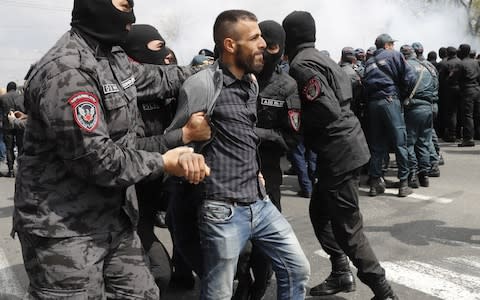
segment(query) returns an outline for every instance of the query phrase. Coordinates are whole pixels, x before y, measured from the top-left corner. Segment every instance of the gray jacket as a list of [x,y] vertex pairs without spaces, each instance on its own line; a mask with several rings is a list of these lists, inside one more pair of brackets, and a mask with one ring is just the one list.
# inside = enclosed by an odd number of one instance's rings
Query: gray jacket
[[[188,122],[189,118],[193,113],[200,112],[205,112],[207,117],[211,118],[215,105],[217,99],[223,87],[223,73],[219,66],[218,60],[213,65],[193,75],[186,80],[179,91],[177,109],[176,113],[171,124],[166,130],[166,132],[181,128]],[[210,140],[202,142],[193,142],[192,144],[197,152],[212,140],[215,134],[215,130],[212,126],[212,136]],[[258,84],[256,84],[257,95],[258,93]]]

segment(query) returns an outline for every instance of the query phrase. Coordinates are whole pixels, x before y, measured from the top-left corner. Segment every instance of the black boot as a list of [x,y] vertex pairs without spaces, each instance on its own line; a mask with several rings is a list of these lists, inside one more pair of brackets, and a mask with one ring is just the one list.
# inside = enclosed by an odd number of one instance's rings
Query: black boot
[[420,184],[419,183],[419,179],[416,173],[410,173],[408,179],[408,186],[412,188],[419,188]]
[[370,187],[369,196],[374,197],[385,192],[386,185],[384,180],[382,177],[376,178],[372,178],[374,177],[370,178]]
[[407,180],[400,180],[400,184],[399,188],[398,197],[405,197],[410,194],[412,193],[412,191],[410,187],[409,188]]
[[386,279],[381,279],[376,283],[372,286],[370,287],[374,293],[375,296],[370,300],[399,300],[398,296],[395,294],[390,285],[387,281]]
[[314,287],[310,290],[310,296],[321,296],[332,295],[341,292],[352,292],[356,290],[355,280],[349,266],[348,256],[344,255],[337,258],[330,258],[332,265],[332,271],[328,277],[325,281],[318,285]]
[[424,187],[428,187],[429,185],[429,180],[428,173],[424,172],[426,173],[420,173],[418,177],[418,181],[419,179],[420,186]]

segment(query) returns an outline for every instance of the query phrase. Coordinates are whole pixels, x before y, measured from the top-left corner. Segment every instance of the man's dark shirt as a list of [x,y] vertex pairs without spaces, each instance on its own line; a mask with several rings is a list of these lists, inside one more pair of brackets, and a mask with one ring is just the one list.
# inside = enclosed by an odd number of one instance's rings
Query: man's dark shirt
[[258,178],[259,166],[257,152],[259,139],[254,130],[257,117],[256,116],[257,95],[250,75],[246,75],[240,80],[236,79],[227,69],[223,67],[223,87],[216,101],[215,108],[211,119],[211,123],[214,134],[212,141],[203,149],[202,153],[205,157],[207,163],[211,169],[211,175],[205,179],[204,199],[211,200],[246,202],[253,202],[259,197],[263,199],[265,194],[264,187],[259,185]]

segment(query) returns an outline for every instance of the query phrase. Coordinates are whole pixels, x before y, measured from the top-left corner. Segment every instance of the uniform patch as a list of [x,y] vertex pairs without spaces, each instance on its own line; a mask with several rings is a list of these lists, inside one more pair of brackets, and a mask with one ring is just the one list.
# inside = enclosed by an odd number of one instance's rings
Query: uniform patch
[[303,95],[307,101],[312,101],[318,97],[319,97],[321,93],[320,82],[316,77],[312,77],[308,82],[303,89]]
[[93,94],[86,92],[81,92],[76,94],[69,98],[68,102],[71,106],[73,111],[75,121],[80,128],[85,130],[89,132],[93,131],[98,125],[98,98]]
[[265,98],[261,98],[261,104],[267,106],[278,107],[280,108],[284,106],[285,101],[273,99]]
[[117,85],[115,84],[105,84],[102,86],[103,88],[104,95],[108,95],[107,94],[119,92],[119,89]]
[[301,131],[300,130],[301,123],[300,118],[300,111],[296,110],[289,110],[288,113],[290,124],[293,129],[297,132]]
[[122,87],[125,89],[129,88],[130,86],[134,85],[135,81],[135,76],[134,78],[133,76],[121,82]]

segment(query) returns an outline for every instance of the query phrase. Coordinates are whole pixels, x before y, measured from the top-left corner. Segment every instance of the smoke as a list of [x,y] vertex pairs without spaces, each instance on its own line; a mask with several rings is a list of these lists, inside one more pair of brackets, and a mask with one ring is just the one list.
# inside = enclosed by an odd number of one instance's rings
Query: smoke
[[[138,23],[150,24],[157,27],[169,46],[175,51],[180,64],[188,64],[196,53],[203,48],[213,49],[212,27],[217,15],[225,9],[245,9],[254,12],[260,21],[270,19],[281,23],[285,16],[295,10],[309,11],[315,17],[317,28],[317,49],[329,51],[333,59],[338,60],[342,47],[347,46],[366,49],[374,44],[375,37],[382,33],[389,33],[396,41],[396,49],[405,43],[422,42],[426,53],[432,50],[437,51],[440,46],[457,46],[462,43],[470,43],[473,49],[480,50],[478,39],[468,35],[467,30],[468,17],[465,10],[452,6],[427,4],[432,2],[439,3],[452,2],[447,0],[428,1],[424,0],[297,0],[290,1],[218,0],[203,1],[193,0],[164,1],[154,0],[137,0],[134,5]],[[30,1],[10,1],[3,4],[9,11],[0,18],[0,86],[5,86],[8,81],[13,80],[20,84],[29,67],[44,54],[69,27],[71,12],[73,1],[44,0],[38,3]]]
[[271,19],[281,23],[285,16],[295,10],[309,11],[316,20],[317,32],[316,48],[330,51],[332,58],[338,59],[344,46],[366,49],[374,44],[375,38],[382,33],[388,33],[397,40],[395,48],[399,49],[401,45],[422,42],[426,53],[437,50],[443,46],[457,46],[462,43],[470,43],[474,49],[479,47],[478,40],[467,34],[467,19],[466,10],[446,4],[438,5],[429,4],[425,1],[412,0],[396,1],[365,0],[361,1],[351,0],[324,1],[312,0],[286,1],[256,1],[250,0],[238,1],[212,0],[207,2],[190,0],[171,2],[164,7],[154,9],[144,1],[136,1],[137,22],[151,24],[157,27],[166,40],[168,45],[175,51],[181,64],[187,64],[198,51],[203,48],[213,49],[212,27],[216,16],[224,10],[241,8],[251,11],[257,15],[259,21]]

